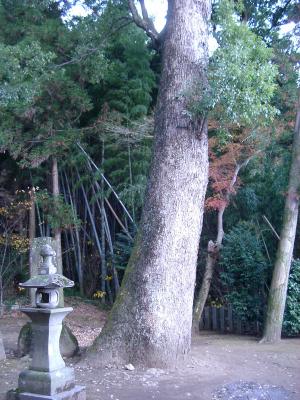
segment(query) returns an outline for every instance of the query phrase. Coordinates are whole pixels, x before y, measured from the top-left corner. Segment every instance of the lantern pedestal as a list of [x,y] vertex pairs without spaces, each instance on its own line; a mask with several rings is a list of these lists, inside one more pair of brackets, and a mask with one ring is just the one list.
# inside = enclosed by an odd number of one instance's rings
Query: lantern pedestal
[[75,379],[73,369],[66,367],[65,363],[60,353],[59,345],[59,341],[62,328],[62,322],[66,315],[73,310],[70,306],[67,308],[45,309],[37,308],[22,308],[21,311],[28,315],[32,321],[33,341],[33,355],[31,364],[28,370],[21,372],[19,376],[18,395],[18,399],[23,400],[43,400],[67,400],[72,399],[85,400],[85,389],[74,384]]

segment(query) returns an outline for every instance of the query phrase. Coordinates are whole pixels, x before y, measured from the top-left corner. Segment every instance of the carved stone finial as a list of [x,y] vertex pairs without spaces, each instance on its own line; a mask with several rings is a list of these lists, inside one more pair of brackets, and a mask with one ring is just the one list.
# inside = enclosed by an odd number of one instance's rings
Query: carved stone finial
[[46,244],[41,247],[40,255],[42,256],[43,260],[39,268],[39,275],[49,275],[57,273],[57,269],[53,263],[53,257],[56,253],[50,245]]

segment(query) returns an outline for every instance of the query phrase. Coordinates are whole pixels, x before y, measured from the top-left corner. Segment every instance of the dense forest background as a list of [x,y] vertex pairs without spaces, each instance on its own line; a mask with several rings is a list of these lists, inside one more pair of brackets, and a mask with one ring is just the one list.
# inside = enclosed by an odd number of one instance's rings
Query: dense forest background
[[[121,0],[101,1],[85,0],[91,14],[85,17],[70,17],[74,1],[0,0],[0,7],[0,185],[0,298],[1,304],[23,300],[16,285],[29,275],[29,248],[34,236],[53,236],[61,243],[64,274],[76,282],[73,293],[95,299],[109,305],[114,302],[132,249],[141,214],[153,139],[153,112],[155,107],[160,73],[160,51],[132,21],[126,2]],[[215,259],[216,263],[206,303],[218,306],[230,303],[242,320],[263,322],[282,219],[289,172],[299,86],[299,4],[295,2],[245,0],[236,2],[216,1],[213,5],[212,28],[218,47],[211,57],[209,74],[210,88],[204,95],[201,85],[187,95],[191,99],[188,113],[202,113],[208,117],[210,152],[210,176],[199,255],[196,294],[201,286],[211,243],[216,243],[219,228],[218,217],[222,214],[222,230],[225,235]],[[285,314],[284,332],[291,336],[300,332],[300,229],[298,225]],[[292,32],[284,34],[281,27],[293,21],[296,25]]]

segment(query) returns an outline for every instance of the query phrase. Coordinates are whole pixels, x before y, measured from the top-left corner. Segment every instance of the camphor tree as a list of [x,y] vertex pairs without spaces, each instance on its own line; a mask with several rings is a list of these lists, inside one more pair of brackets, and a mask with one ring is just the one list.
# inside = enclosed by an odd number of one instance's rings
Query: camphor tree
[[207,151],[207,124],[204,116],[192,116],[188,109],[190,98],[187,93],[201,82],[205,88],[207,79],[206,74],[208,59],[207,41],[208,37],[208,23],[210,15],[210,2],[202,0],[169,0],[166,27],[159,36],[147,14],[144,2],[140,0],[142,16],[140,16],[133,1],[129,1],[132,17],[138,25],[144,29],[162,53],[162,72],[155,118],[155,141],[152,161],[139,233],[123,280],[121,289],[105,326],[88,356],[93,358],[96,363],[123,363],[129,361],[136,364],[162,367],[176,364],[190,350],[193,295],[198,247],[201,230],[204,201],[207,183],[208,158]]

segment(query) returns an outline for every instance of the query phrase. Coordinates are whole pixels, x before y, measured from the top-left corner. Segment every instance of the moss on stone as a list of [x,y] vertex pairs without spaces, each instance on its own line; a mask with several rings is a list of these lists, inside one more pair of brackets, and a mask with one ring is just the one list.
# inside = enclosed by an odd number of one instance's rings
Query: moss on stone
[[[63,324],[62,331],[60,338],[60,351],[62,356],[68,358],[72,357],[78,353],[79,349],[78,342],[76,338],[73,334],[71,330],[67,325]],[[32,344],[33,334],[31,324],[29,321],[21,329],[18,339],[18,355],[21,357],[31,353],[32,348]]]

